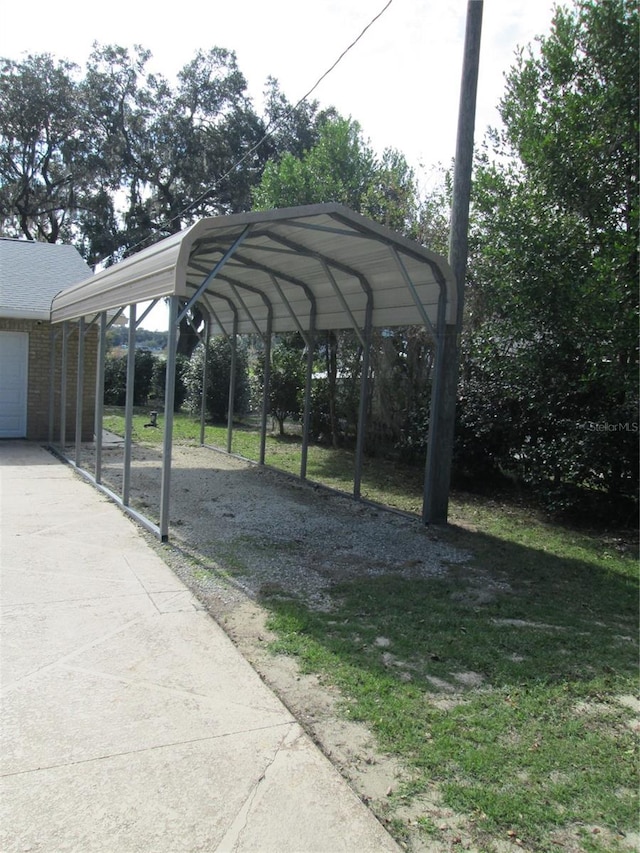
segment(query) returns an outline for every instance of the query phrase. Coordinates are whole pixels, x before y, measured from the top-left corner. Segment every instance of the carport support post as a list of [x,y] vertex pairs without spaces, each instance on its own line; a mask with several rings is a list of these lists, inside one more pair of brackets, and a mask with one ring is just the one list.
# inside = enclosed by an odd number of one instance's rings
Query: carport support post
[[308,453],[311,406],[311,388],[313,376],[314,338],[312,334],[309,333],[307,343],[307,355],[304,403],[303,424],[301,454],[300,479],[306,479]]
[[235,388],[236,382],[238,320],[236,314],[234,314],[233,329],[231,341],[231,360],[229,384],[228,404],[227,435],[227,445],[226,449],[229,455],[232,451],[233,419],[234,415]]
[[205,320],[205,332],[203,362],[202,383],[201,415],[200,417],[200,445],[204,446],[205,432],[206,406],[207,392],[208,368],[208,362],[211,321],[208,315]]
[[458,338],[462,324],[468,248],[468,230],[477,88],[483,8],[483,0],[468,0],[455,160],[449,247],[449,263],[454,274],[457,290],[457,312],[455,324],[438,323],[438,339],[431,410],[423,514],[424,523],[442,524],[447,521],[455,419],[459,353]]
[[267,324],[267,329],[265,337],[265,357],[264,380],[261,424],[260,451],[259,464],[263,466],[265,462],[267,415],[269,403],[271,364],[272,324],[271,315],[270,313]]
[[56,347],[57,331],[51,325],[50,334],[49,387],[48,427],[48,443],[53,446],[54,440],[55,397],[55,381]]
[[69,321],[63,321],[63,328],[61,366],[60,395],[60,448],[64,455],[66,436],[66,408],[67,386],[68,339],[69,335]]
[[77,368],[76,387],[76,408],[75,431],[75,462],[76,466],[81,467],[81,453],[83,406],[84,372],[85,318],[81,317],[77,323],[78,337]]
[[174,401],[178,326],[178,312],[179,308],[178,297],[174,295],[169,298],[169,322],[165,382],[165,402],[162,468],[160,506],[160,522],[159,529],[161,541],[168,541],[169,521],[170,490]]
[[122,500],[124,505],[129,507],[132,449],[133,406],[134,398],[135,364],[136,318],[136,305],[132,303],[129,307],[129,320],[127,366],[125,410],[125,433]]
[[96,387],[94,423],[96,456],[95,461],[95,476],[96,484],[101,484],[103,416],[106,344],[107,312],[102,312],[100,318],[96,374]]
[[365,335],[365,344],[363,349],[361,383],[356,448],[356,462],[354,476],[354,498],[360,499],[361,493],[362,465],[365,440],[369,373],[371,342],[371,311],[369,307]]

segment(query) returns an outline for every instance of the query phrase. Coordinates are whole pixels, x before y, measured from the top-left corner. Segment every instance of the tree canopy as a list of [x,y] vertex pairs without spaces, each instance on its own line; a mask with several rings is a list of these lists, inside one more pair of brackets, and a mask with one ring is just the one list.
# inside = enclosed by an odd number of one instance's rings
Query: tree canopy
[[[251,189],[259,180],[266,163],[291,148],[295,151],[315,140],[322,115],[315,102],[292,107],[273,78],[268,81],[264,116],[257,113],[247,94],[247,85],[233,52],[216,47],[199,52],[181,69],[174,84],[148,69],[151,53],[139,46],[131,50],[116,45],[95,45],[85,69],[45,54],[19,60],[3,59],[0,80],[0,219],[3,233],[56,242],[64,241],[76,244],[91,265],[106,260],[110,264],[151,240],[174,233],[202,216],[237,212],[251,208]],[[266,129],[276,124],[276,130],[269,135]]]
[[516,57],[500,107],[504,128],[492,134],[476,168],[465,362],[462,381],[461,450],[473,464],[510,469],[531,482],[572,484],[635,495],[637,490],[638,144],[638,10],[630,0],[580,0],[573,9],[557,8],[549,35]]
[[0,198],[3,232],[51,242],[70,239],[76,219],[86,204],[91,182],[91,147],[86,113],[79,109],[79,88],[73,77],[75,65],[43,55],[29,58],[21,63],[3,60],[0,79]]

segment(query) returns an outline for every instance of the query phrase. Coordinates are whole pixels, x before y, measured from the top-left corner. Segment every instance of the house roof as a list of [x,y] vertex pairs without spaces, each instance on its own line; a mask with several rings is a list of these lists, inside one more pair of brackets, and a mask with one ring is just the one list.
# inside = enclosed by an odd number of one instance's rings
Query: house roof
[[197,299],[213,320],[212,332],[230,333],[234,327],[241,333],[366,327],[368,317],[374,327],[426,324],[432,331],[442,322],[455,323],[456,295],[453,274],[444,258],[343,206],[332,203],[206,218],[57,295],[52,306],[52,323],[174,295],[185,301]]
[[0,317],[39,320],[50,320],[51,306],[54,296],[62,290],[87,278],[93,272],[73,246],[0,237]]

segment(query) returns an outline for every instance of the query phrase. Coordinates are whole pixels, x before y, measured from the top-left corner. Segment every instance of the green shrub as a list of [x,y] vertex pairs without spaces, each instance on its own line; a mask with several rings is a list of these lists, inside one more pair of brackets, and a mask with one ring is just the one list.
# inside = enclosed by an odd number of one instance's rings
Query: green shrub
[[[176,359],[176,366],[174,396],[174,412],[179,412],[186,400],[188,391],[186,384],[186,374],[189,368],[189,360],[185,355],[177,354]],[[166,385],[166,361],[162,358],[156,358],[153,369],[152,380],[152,395],[160,400],[164,401]]]
[[[215,338],[209,343],[207,359],[206,415],[212,422],[223,422],[227,415],[232,352],[230,344],[225,338]],[[193,353],[185,369],[184,378],[187,393],[186,406],[188,411],[195,414],[201,411],[203,389],[202,385],[203,363],[205,348],[200,344]],[[245,347],[239,343],[236,358],[236,376],[234,402],[234,411],[236,415],[247,414],[249,407],[249,386],[247,353]]]

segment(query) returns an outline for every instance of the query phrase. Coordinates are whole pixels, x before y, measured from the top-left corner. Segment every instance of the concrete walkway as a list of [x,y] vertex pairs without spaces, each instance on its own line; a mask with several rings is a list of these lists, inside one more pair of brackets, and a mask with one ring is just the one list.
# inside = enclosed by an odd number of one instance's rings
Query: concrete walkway
[[215,623],[118,508],[43,449],[27,442],[0,441],[1,688],[0,851],[188,853],[195,851],[361,853],[400,850]]

